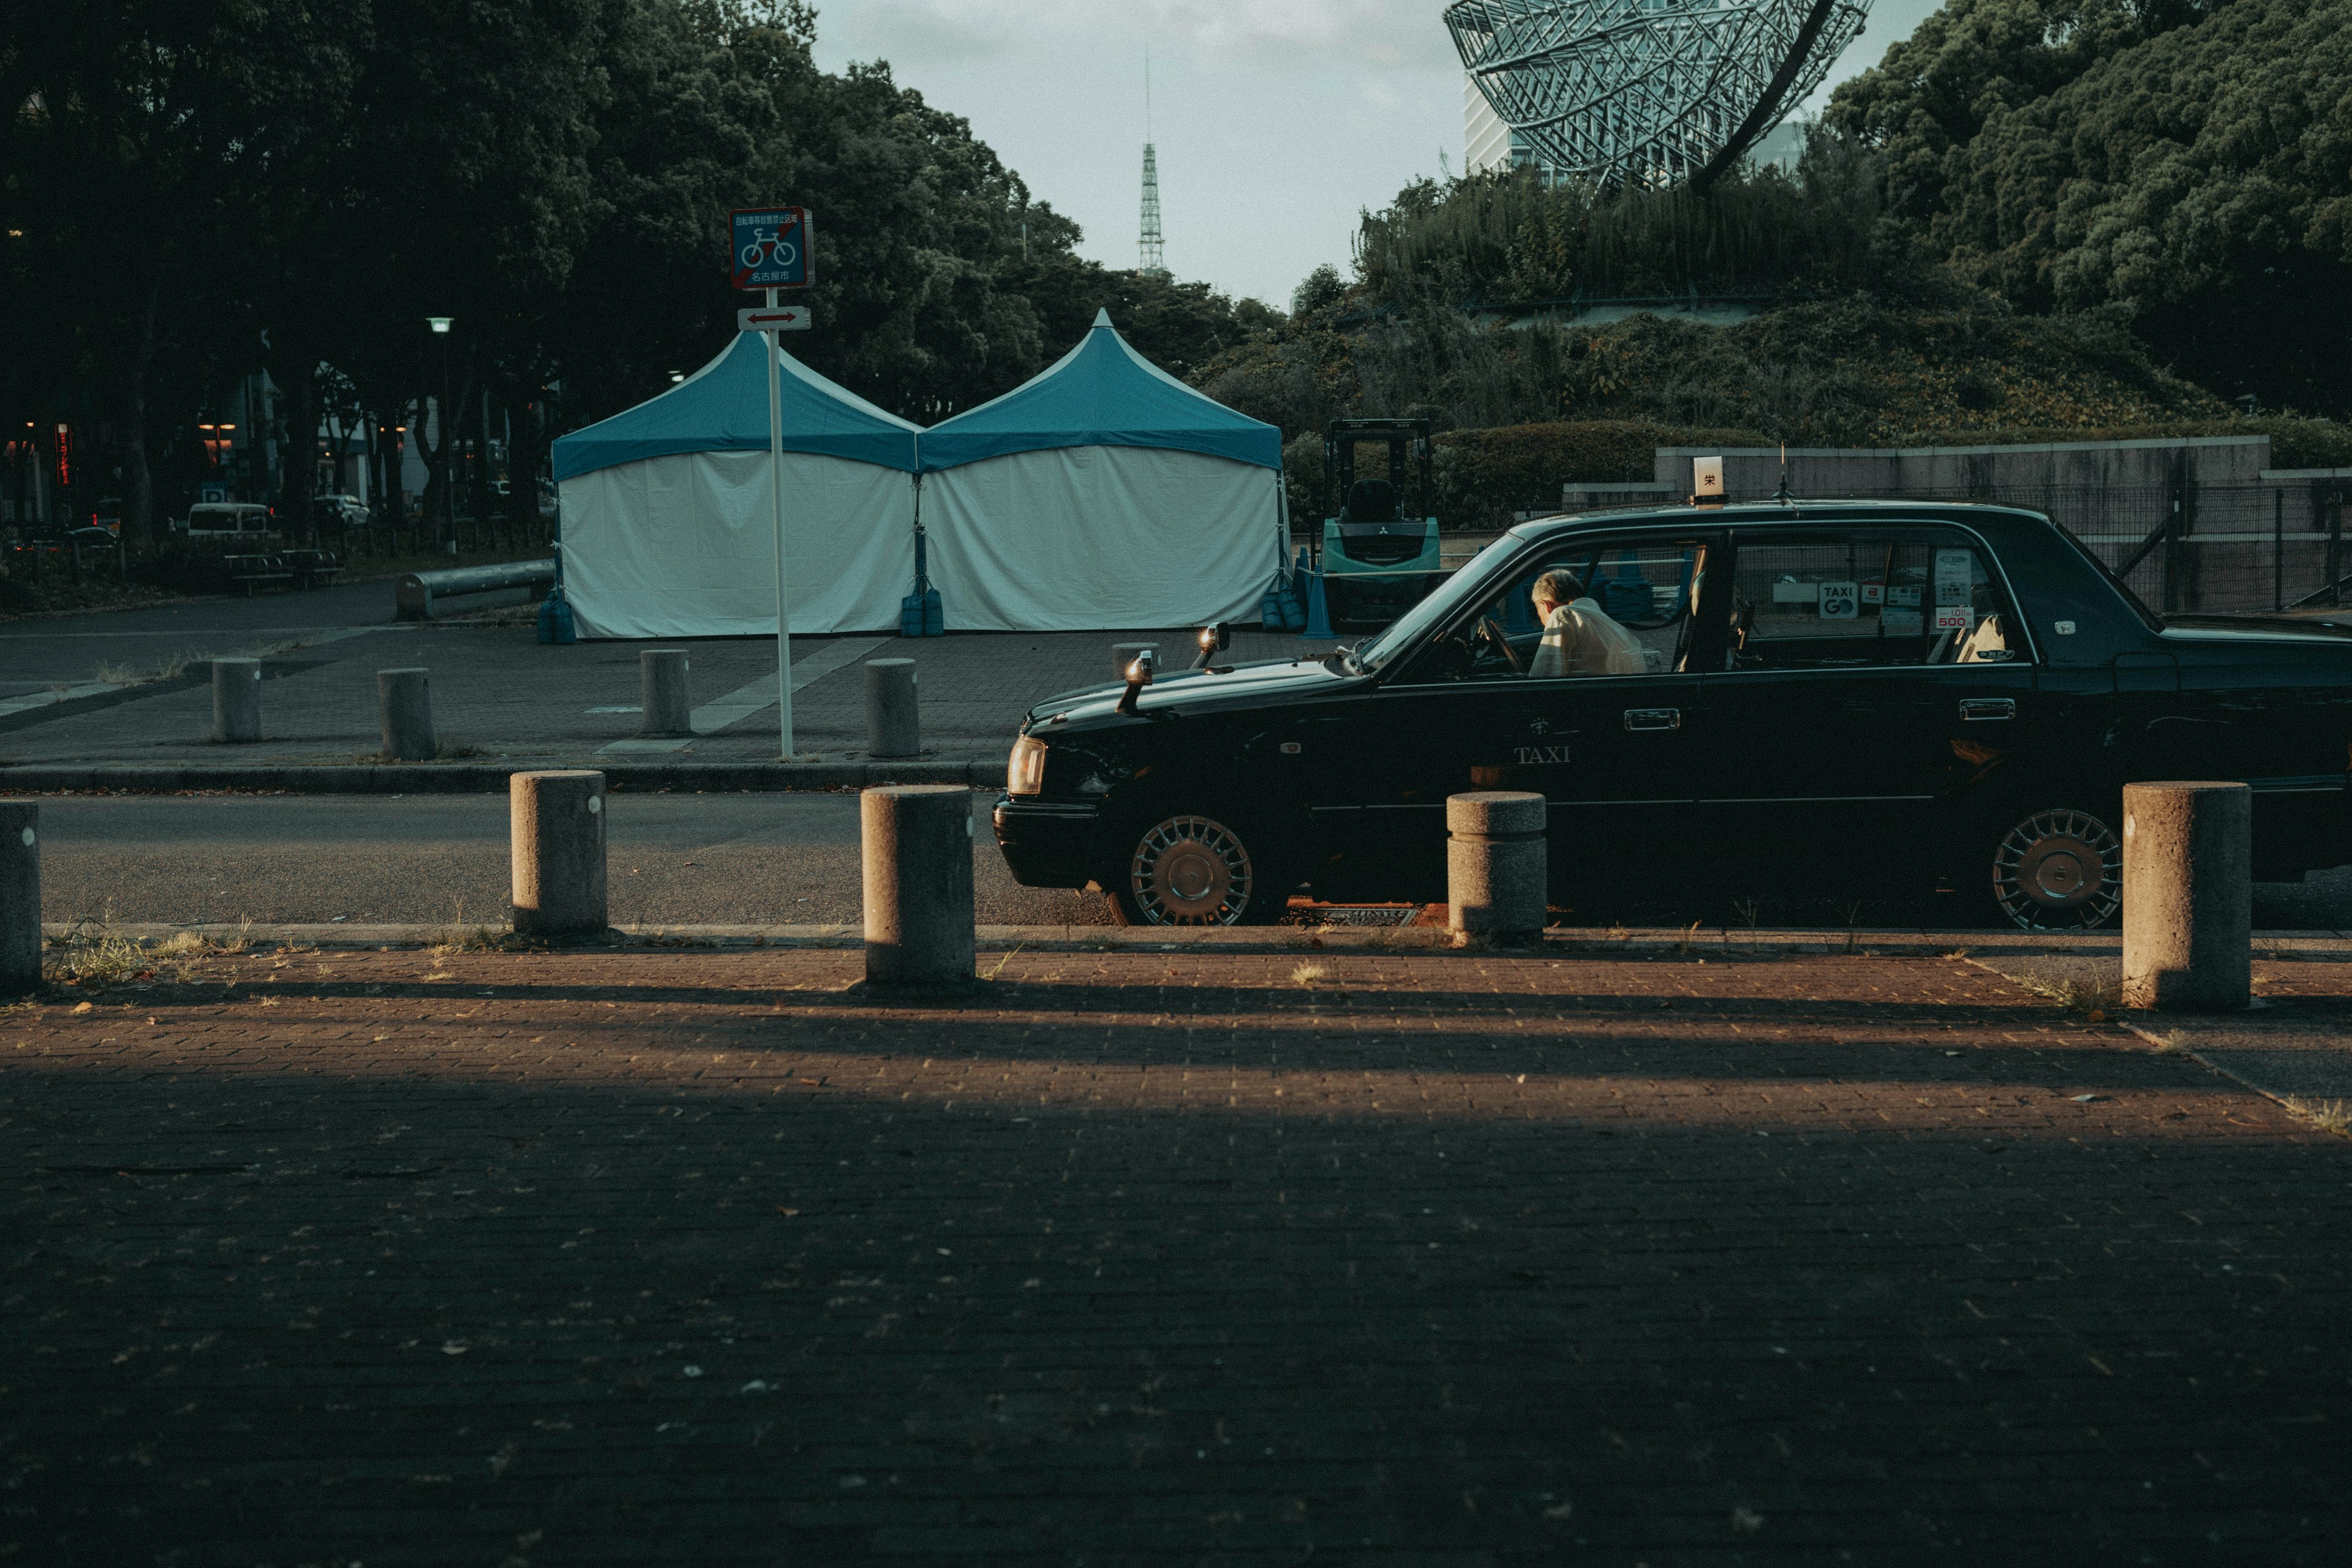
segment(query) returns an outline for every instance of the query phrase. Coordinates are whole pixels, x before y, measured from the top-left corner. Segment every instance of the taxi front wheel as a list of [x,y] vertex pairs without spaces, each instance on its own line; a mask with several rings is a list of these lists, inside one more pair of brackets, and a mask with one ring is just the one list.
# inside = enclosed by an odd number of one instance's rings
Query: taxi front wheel
[[1279,919],[1286,905],[1286,890],[1273,878],[1251,835],[1215,815],[1181,812],[1160,817],[1142,828],[1131,845],[1111,887],[1115,917],[1123,926],[1268,924]]
[[2000,830],[1992,845],[1990,872],[1995,902],[2014,925],[2026,930],[2094,929],[2108,923],[2119,910],[2122,889],[2122,852],[2119,839],[2103,816],[2074,807],[2053,806],[2022,813]]

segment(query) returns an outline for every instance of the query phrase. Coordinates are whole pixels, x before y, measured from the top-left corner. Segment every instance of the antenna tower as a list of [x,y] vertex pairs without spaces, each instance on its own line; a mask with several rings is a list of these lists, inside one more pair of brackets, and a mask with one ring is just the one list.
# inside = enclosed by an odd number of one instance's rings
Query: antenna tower
[[1163,263],[1160,212],[1156,169],[1156,151],[1151,137],[1150,96],[1149,54],[1147,49],[1145,79],[1147,122],[1147,138],[1143,147],[1139,271],[1145,276],[1163,278],[1170,276]]

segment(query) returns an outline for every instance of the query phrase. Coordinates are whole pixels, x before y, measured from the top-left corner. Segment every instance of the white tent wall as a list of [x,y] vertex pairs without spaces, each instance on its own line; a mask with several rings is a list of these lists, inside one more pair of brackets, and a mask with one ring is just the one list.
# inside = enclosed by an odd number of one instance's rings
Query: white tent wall
[[923,480],[923,521],[929,542],[929,571],[950,631],[1075,631],[1160,628],[1258,617],[1262,595],[1284,558],[1284,524],[1279,472],[1267,468],[1187,451],[1115,446],[1080,446],[1017,453],[928,473]]
[[[773,634],[776,629],[773,537],[768,451],[735,450],[667,455],[579,474],[560,485],[564,588],[581,636],[604,639]],[[802,636],[894,629],[914,574],[912,476],[897,469],[820,455],[788,452],[783,457],[786,549],[793,632]]]

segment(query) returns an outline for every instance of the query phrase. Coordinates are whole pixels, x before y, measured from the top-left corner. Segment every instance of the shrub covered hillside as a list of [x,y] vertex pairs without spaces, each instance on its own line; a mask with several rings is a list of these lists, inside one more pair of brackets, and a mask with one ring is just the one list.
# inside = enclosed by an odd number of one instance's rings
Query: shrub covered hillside
[[[1360,225],[1352,280],[1323,268],[1302,285],[1288,321],[1231,345],[1191,373],[1193,385],[1283,429],[1298,464],[1320,460],[1307,436],[1333,416],[1424,416],[1447,434],[1444,516],[1457,526],[1554,502],[1560,482],[1646,478],[1648,462],[1620,463],[1590,431],[1642,429],[1661,444],[1730,444],[1728,437],[1840,446],[2002,443],[2253,431],[2221,395],[2179,373],[2173,337],[2154,353],[2137,330],[2149,317],[2137,299],[2022,289],[2003,269],[1974,263],[1952,224],[1921,216],[1928,155],[1879,86],[1881,116],[1814,132],[1796,175],[1746,172],[1703,189],[1599,191],[1509,174],[1414,184]],[[2334,465],[2351,446],[2343,428],[2322,419],[2268,420],[2279,462]],[[1987,20],[1998,4],[2032,23],[2034,0],[1958,0],[1942,16]],[[1995,84],[2032,101],[2071,78],[2056,69]],[[1970,126],[1959,125],[1937,166],[1962,174]],[[1930,75],[1974,58],[1961,48],[1937,57]]]
[[1839,86],[1828,117],[1884,163],[1885,206],[1908,243],[2022,310],[2118,310],[2161,361],[2226,395],[2342,416],[2352,406],[2352,0],[1951,0],[1872,69]]

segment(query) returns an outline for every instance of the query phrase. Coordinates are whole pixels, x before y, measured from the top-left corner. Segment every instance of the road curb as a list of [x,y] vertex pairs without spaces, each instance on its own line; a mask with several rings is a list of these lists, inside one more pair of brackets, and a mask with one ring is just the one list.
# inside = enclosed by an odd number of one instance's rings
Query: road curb
[[[1849,931],[1790,928],[1699,933],[1677,928],[1551,928],[1538,945],[1525,948],[1455,947],[1443,928],[1332,926],[1122,928],[1110,926],[1024,926],[980,923],[976,942],[985,951],[1252,953],[1328,951],[1507,959],[1608,958],[1630,953],[1732,962],[1797,959],[1968,958],[1992,974],[1987,957],[2043,955],[2116,958],[2121,949],[2114,933],[1918,931],[1906,929]],[[496,922],[141,922],[46,921],[45,935],[54,942],[93,933],[155,942],[184,933],[256,944],[364,948],[506,942],[511,936],[502,915]],[[846,949],[863,945],[856,922],[662,925],[614,931],[582,948]],[[2334,932],[2256,932],[2263,957],[2352,957],[2352,939]]]
[[[0,795],[171,793],[214,790],[334,795],[504,794],[510,774],[549,765],[535,760],[492,763],[367,763],[304,765],[25,764],[0,767]],[[612,792],[758,793],[835,790],[888,784],[951,784],[981,788],[1003,788],[1004,764],[971,758],[891,763],[598,763]]]

